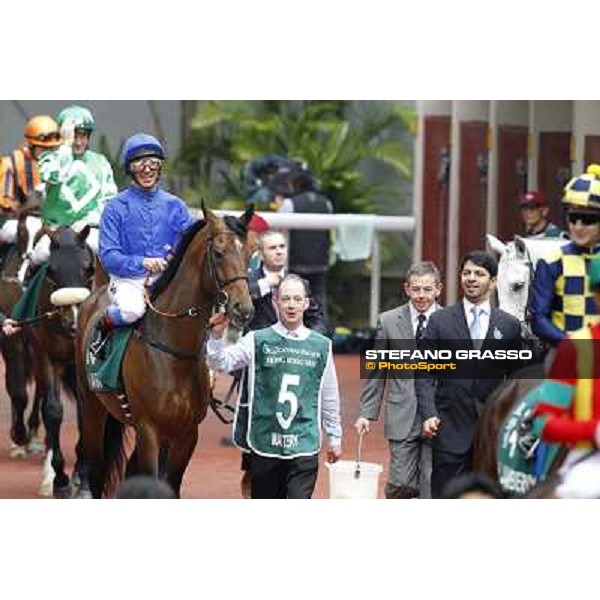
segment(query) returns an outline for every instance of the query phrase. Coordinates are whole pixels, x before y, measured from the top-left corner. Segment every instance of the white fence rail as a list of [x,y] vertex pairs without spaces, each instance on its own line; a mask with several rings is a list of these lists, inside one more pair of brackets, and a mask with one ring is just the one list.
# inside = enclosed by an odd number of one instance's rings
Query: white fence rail
[[[375,328],[380,308],[381,268],[380,247],[378,233],[383,232],[413,232],[415,227],[415,218],[411,216],[391,216],[348,214],[283,213],[269,212],[260,212],[258,214],[268,223],[270,227],[303,230],[333,230],[340,226],[365,223],[373,223],[374,231],[372,249],[371,292],[369,318],[370,326]],[[228,214],[238,216],[242,215],[242,211],[218,210],[214,212],[220,216]]]

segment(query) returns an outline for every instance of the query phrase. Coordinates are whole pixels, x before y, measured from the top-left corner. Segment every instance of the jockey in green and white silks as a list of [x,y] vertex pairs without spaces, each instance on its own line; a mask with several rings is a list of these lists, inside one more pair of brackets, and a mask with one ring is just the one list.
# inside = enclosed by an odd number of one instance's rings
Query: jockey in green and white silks
[[[88,149],[91,134],[95,127],[94,118],[88,109],[77,106],[70,106],[61,111],[57,118],[63,142],[57,149],[43,153],[38,162],[40,177],[45,184],[46,197],[42,209],[42,220],[52,227],[69,226],[76,229],[88,225],[92,227],[86,241],[94,251],[98,252],[98,227],[103,209],[108,200],[117,193],[111,165],[103,155]],[[40,264],[48,259],[50,251],[50,238],[44,235],[35,246],[32,258],[33,264]]]
[[321,422],[331,446],[339,446],[341,442],[341,428],[337,382],[332,356],[330,339],[303,326],[291,332],[279,322],[270,327],[248,333],[236,344],[227,348],[222,340],[209,339],[207,346],[207,357],[210,368],[229,372],[249,365],[249,376],[247,413],[243,403],[239,406],[234,427],[236,444],[263,456],[287,459],[317,454],[321,446]]

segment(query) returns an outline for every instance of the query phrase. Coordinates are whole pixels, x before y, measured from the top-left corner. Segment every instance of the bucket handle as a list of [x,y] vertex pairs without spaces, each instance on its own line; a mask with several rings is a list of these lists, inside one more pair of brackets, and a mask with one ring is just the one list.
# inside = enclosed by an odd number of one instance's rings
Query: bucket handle
[[360,477],[361,471],[360,467],[362,443],[364,432],[359,433],[359,437],[357,449],[357,454],[356,465],[354,473],[354,478],[357,479]]

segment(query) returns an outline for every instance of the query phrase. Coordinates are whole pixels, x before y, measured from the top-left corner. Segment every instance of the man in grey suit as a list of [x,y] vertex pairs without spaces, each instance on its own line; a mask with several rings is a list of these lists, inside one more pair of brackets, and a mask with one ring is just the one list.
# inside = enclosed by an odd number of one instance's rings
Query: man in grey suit
[[[386,499],[430,497],[431,450],[428,442],[423,436],[422,425],[423,419],[418,413],[414,379],[387,377],[387,370],[372,371],[364,387],[361,399],[360,416],[354,425],[359,435],[370,432],[370,421],[377,421],[385,396],[384,433],[389,442],[390,456],[388,480],[385,489]],[[419,340],[432,313],[439,308],[436,301],[440,295],[442,287],[439,271],[432,262],[415,263],[409,270],[404,289],[410,301],[379,316],[375,344],[377,349],[389,349],[395,340]]]

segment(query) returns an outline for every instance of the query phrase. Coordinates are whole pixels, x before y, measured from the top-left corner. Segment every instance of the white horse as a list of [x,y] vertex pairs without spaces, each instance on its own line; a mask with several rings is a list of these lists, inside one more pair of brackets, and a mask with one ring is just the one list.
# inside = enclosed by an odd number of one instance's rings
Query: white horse
[[532,239],[515,236],[514,240],[507,243],[501,241],[492,234],[487,234],[487,239],[491,248],[499,257],[497,283],[497,289],[499,308],[516,317],[522,325],[524,331],[529,332],[527,321],[527,309],[530,287],[538,260],[549,255],[570,240],[559,238]]

